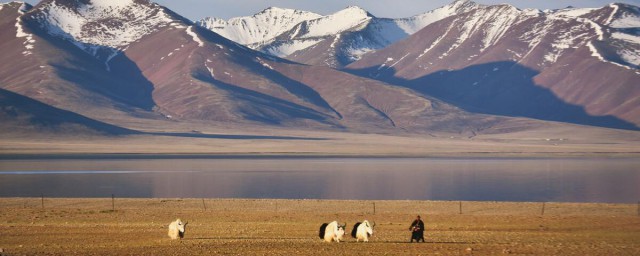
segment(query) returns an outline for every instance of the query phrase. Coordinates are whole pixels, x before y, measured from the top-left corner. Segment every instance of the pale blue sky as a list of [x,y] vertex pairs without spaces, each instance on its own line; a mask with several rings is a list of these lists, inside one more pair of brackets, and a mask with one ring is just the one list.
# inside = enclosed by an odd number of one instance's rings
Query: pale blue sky
[[[411,16],[431,10],[449,3],[454,0],[157,0],[155,1],[192,20],[197,20],[209,16],[227,19],[231,17],[244,16],[249,16],[265,8],[273,6],[311,11],[321,14],[329,14],[351,5],[358,5],[378,17],[387,17],[391,18]],[[619,2],[632,4],[640,6],[640,0],[476,0],[475,2],[486,4],[508,3],[520,8],[554,9],[561,8],[571,5],[577,7],[601,7],[613,2]],[[40,2],[35,0],[27,0],[26,2],[33,4]],[[0,2],[10,2],[5,0],[0,0]]]

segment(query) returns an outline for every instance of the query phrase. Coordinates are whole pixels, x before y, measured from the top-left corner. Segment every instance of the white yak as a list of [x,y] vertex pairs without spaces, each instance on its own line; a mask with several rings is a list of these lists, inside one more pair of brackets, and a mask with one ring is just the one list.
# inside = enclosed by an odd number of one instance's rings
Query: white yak
[[168,236],[173,240],[180,238],[181,239],[184,237],[185,229],[188,222],[184,222],[184,224],[179,218],[175,221],[170,223],[168,229]]

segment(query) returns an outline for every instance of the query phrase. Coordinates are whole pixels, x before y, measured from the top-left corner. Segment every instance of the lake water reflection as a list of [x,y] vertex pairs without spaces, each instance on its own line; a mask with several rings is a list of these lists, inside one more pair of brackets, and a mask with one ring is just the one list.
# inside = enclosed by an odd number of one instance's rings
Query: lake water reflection
[[388,158],[275,158],[271,159],[163,159],[31,160],[0,160],[0,197],[20,197],[45,195],[49,197],[108,197],[115,193],[118,197],[274,198],[307,199],[382,199],[529,201],[634,203],[640,200],[640,160],[636,159],[410,159]]

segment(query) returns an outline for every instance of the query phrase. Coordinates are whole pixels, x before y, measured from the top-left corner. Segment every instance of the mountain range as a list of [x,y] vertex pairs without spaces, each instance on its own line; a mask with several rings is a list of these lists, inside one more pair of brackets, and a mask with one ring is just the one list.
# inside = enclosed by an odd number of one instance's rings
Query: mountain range
[[193,22],[162,6],[146,0],[45,0],[34,6],[18,2],[0,5],[0,111],[3,132],[24,126],[36,131],[62,131],[61,127],[75,127],[70,130],[117,134],[135,133],[134,127],[148,127],[158,123],[181,123],[228,124],[233,127],[260,126],[373,133],[450,133],[474,136],[480,133],[501,133],[543,126],[546,120],[636,130],[640,124],[640,61],[640,12],[637,6],[614,4],[598,9],[569,9],[550,11],[520,10],[508,5],[483,6],[470,1],[458,1],[430,12],[404,19],[377,18],[360,8],[351,7],[327,16],[304,11],[270,8],[250,17],[235,18],[227,21],[211,18]]
[[269,8],[249,17],[243,17],[233,18],[227,21],[211,17],[200,20],[198,24],[234,41],[265,53],[311,65],[324,65],[336,68],[342,68],[346,65],[361,58],[365,53],[384,48],[415,33],[427,25],[444,18],[471,10],[477,5],[473,2],[457,1],[451,4],[413,17],[394,19],[376,17],[360,7],[351,6],[332,14],[324,16],[314,13],[289,9]]
[[[281,30],[280,34],[247,43],[232,36],[228,38],[255,49],[309,65],[324,65],[392,84],[401,85],[448,102],[469,111],[502,116],[522,116],[541,119],[633,129],[640,124],[640,80],[638,76],[640,64],[640,12],[637,6],[625,4],[613,4],[600,8],[568,8],[557,10],[518,9],[510,5],[483,5],[467,0],[458,0],[441,8],[408,18],[396,19],[377,18],[357,7],[351,7],[327,16],[305,16],[306,20]],[[251,34],[238,28],[253,19],[277,20],[278,14],[264,11],[250,17],[233,18],[227,22],[210,23],[211,17],[198,23],[225,36],[227,29],[234,27],[238,34]],[[345,20],[347,16],[359,22],[341,22],[341,26],[314,26],[309,24],[329,23],[333,20]],[[286,51],[273,50],[275,46],[286,46]]]

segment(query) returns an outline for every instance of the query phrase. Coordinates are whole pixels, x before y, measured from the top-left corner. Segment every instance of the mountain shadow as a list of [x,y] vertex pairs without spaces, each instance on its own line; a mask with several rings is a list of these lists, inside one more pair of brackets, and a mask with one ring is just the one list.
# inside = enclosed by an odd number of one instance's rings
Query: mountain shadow
[[327,124],[331,126],[335,126],[335,124],[329,121],[333,118],[326,114],[317,111],[310,108],[255,91],[247,89],[231,84],[226,83],[211,77],[203,72],[195,72],[192,74],[194,78],[209,84],[218,89],[225,91],[238,102],[239,112],[245,119],[273,125],[279,125],[284,121],[290,118],[312,120],[321,123]]
[[374,18],[372,21],[368,23],[364,29],[353,31],[346,31],[341,33],[339,45],[335,47],[336,53],[337,68],[342,68],[358,60],[360,56],[353,53],[354,50],[363,52],[366,51],[375,51],[386,47],[394,43],[410,36],[407,32],[398,25],[393,19],[383,18]]
[[13,92],[4,89],[0,89],[0,116],[3,121],[3,126],[12,127],[21,127],[21,129],[33,129],[43,132],[61,132],[76,133],[83,130],[86,131],[97,132],[106,135],[120,135],[139,134],[139,132],[132,130],[109,124],[85,117],[76,113],[56,108]]
[[31,129],[37,132],[64,134],[93,133],[109,136],[136,135],[147,135],[189,138],[222,139],[247,140],[299,140],[320,141],[329,139],[316,137],[277,136],[273,135],[228,134],[213,134],[194,131],[190,133],[184,132],[146,132],[133,130],[113,125],[85,117],[76,113],[56,108],[13,92],[6,90],[0,88],[0,119],[4,121],[0,125],[0,130],[7,129],[14,129],[19,126],[23,132]]
[[[249,62],[246,58],[242,58],[241,55],[233,55],[232,58],[236,61],[245,65],[249,68],[258,71],[263,77],[280,86],[297,97],[328,111],[333,112],[338,118],[342,118],[341,114],[331,107],[331,105],[322,98],[319,93],[309,86],[303,83],[290,78],[276,71],[266,67],[253,58]],[[253,51],[219,35],[203,27],[196,26],[194,27],[199,35],[211,42],[221,42],[229,47],[237,47],[245,51]],[[274,56],[266,55],[256,52],[259,57],[272,60],[283,63],[292,64],[299,64],[288,60],[279,58]],[[203,76],[199,76],[204,80]]]
[[[119,103],[118,107],[128,109],[135,107],[149,111],[156,105],[152,97],[153,83],[146,79],[137,65],[117,49],[98,45],[83,44],[96,52],[95,57],[81,49],[69,40],[48,34],[38,23],[37,18],[32,17],[27,13],[23,20],[33,34],[37,35],[39,40],[44,40],[52,46],[64,50],[65,55],[59,56],[59,52],[43,53],[48,56],[50,66],[54,68],[58,77],[82,88],[104,96]],[[72,38],[70,34],[63,33],[65,38]],[[117,55],[109,57],[113,52]]]
[[629,130],[640,130],[635,124],[611,115],[603,116],[596,116],[588,114],[584,107],[566,102],[557,96],[550,90],[535,83],[533,79],[539,72],[514,62],[508,61],[502,61],[470,66],[459,70],[440,70],[412,80],[401,79],[395,76],[396,70],[387,68],[383,73],[375,66],[367,69],[353,70],[347,71],[358,75],[370,77],[391,83],[408,87],[417,91],[437,98],[470,112],[494,115],[516,117],[524,117],[545,120]]

